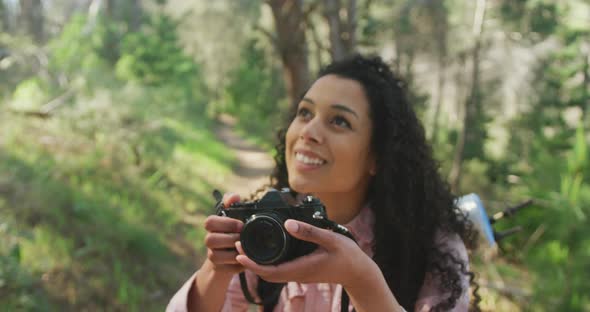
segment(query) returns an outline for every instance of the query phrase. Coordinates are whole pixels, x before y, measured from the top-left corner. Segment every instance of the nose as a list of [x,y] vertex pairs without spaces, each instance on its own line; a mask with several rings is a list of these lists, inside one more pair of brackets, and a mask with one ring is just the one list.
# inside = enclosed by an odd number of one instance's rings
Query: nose
[[319,144],[323,143],[322,126],[320,123],[318,118],[314,118],[306,123],[301,130],[300,134],[300,138],[306,142],[310,142],[314,143]]

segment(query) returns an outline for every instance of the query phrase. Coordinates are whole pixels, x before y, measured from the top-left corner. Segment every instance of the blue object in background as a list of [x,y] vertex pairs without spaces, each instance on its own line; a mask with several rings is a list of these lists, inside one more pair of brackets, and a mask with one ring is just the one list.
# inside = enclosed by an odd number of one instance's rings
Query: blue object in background
[[478,195],[473,193],[457,198],[456,204],[460,210],[466,214],[468,218],[474,225],[478,233],[479,239],[487,244],[487,247],[494,247],[496,243],[492,226],[486,211]]

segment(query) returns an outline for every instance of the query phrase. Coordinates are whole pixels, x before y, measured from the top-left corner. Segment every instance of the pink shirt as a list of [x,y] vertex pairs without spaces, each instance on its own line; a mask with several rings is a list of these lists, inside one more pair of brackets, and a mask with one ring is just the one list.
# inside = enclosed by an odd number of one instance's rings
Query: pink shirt
[[[294,282],[288,282],[282,290],[278,303],[275,307],[274,312],[330,311],[335,312],[340,312],[340,303],[342,291],[342,285],[323,283],[316,283],[306,284]],[[349,223],[345,225],[352,233],[360,247],[369,257],[373,255],[372,251],[373,233],[372,228],[374,220],[373,212],[365,206],[358,215]],[[427,273],[425,281],[420,291],[415,307],[415,311],[426,311],[448,297],[450,293],[440,293],[438,286],[438,281]],[[230,282],[221,312],[247,312],[250,305],[244,297],[237,273]],[[468,266],[468,260],[466,248],[457,234],[445,235],[439,234],[436,238],[437,242],[442,245],[443,250],[452,252]],[[187,301],[189,292],[194,283],[196,272],[172,298],[166,310],[168,312],[187,312]],[[453,311],[467,311],[469,303],[469,282],[466,276],[463,281],[464,291]],[[257,278],[254,273],[246,270],[246,275],[251,294],[256,295]],[[352,311],[351,304],[348,311]]]

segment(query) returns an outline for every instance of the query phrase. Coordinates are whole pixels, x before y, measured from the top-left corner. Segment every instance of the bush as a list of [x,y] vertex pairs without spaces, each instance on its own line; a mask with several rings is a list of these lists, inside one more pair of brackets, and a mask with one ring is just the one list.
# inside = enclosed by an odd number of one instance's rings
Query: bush
[[177,33],[178,23],[168,16],[164,15],[157,15],[152,22],[144,26],[140,32],[126,34],[122,41],[121,56],[116,65],[116,72],[121,79],[137,81],[149,85],[157,85],[181,83],[189,83],[194,80],[198,74],[198,67],[190,57],[186,56],[179,44]]
[[242,49],[243,61],[230,75],[230,81],[224,93],[222,111],[238,117],[240,127],[244,130],[248,131],[250,136],[257,136],[267,140],[274,139],[275,130],[281,120],[279,115],[286,109],[288,102],[284,97],[285,91],[279,68],[274,64],[269,62],[265,50],[257,39],[250,39]]

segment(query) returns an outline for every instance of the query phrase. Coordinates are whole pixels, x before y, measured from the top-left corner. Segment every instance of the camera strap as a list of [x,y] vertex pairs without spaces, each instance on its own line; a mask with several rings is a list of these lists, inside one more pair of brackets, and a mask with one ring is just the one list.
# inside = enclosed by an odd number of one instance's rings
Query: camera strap
[[[273,295],[263,299],[261,302],[257,302],[250,292],[247,285],[247,281],[244,271],[239,274],[240,285],[245,298],[249,302],[257,305],[266,306],[270,303],[276,302],[285,284],[281,285],[280,286]],[[342,288],[341,301],[341,312],[348,312],[349,310],[350,299],[348,294],[344,288]]]
[[257,302],[250,292],[247,285],[247,280],[245,274],[245,272],[240,272],[239,275],[240,285],[245,298],[249,302],[258,305],[262,305],[264,306],[278,298],[279,293],[280,295],[280,290],[282,289],[282,285],[278,290],[277,288],[276,294],[273,294],[273,296],[265,298],[261,298],[264,299],[260,302]]

